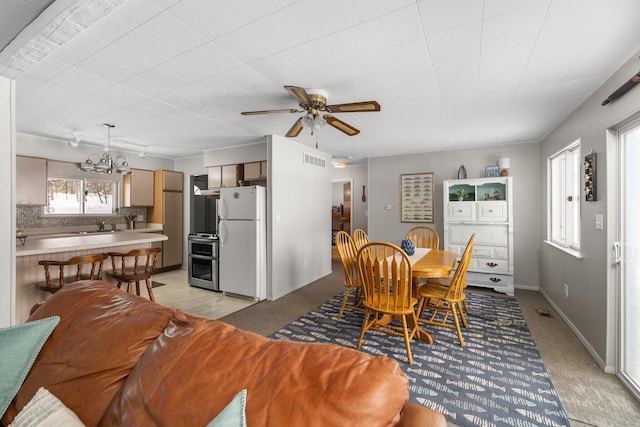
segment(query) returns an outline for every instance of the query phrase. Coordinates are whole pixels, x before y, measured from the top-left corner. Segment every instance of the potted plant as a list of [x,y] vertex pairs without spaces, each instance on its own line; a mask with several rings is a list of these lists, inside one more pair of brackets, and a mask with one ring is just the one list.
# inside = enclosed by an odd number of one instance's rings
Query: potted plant
[[467,195],[467,193],[465,189],[461,187],[457,189],[456,189],[454,193],[457,197],[459,202],[460,201],[463,201],[465,196]]

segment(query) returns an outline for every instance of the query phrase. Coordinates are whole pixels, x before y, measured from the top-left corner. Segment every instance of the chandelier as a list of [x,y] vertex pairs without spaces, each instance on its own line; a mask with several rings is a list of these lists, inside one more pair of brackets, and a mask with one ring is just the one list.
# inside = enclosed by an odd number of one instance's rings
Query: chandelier
[[[110,149],[110,130],[116,125],[103,123],[103,125],[107,128],[107,138],[105,142],[104,153],[100,156],[94,153],[89,155],[87,159],[79,165],[80,169],[88,172],[105,173],[109,174],[116,173],[124,175],[130,173],[131,170],[126,159],[123,155],[119,155],[114,158],[111,154]],[[97,159],[95,162],[92,158]]]

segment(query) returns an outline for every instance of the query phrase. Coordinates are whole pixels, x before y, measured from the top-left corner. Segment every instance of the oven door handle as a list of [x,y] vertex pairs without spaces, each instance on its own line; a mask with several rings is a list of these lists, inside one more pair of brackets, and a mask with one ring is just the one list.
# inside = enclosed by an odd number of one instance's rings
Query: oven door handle
[[188,256],[194,259],[205,260],[209,261],[214,260],[217,258],[212,256],[208,256],[191,254]]
[[188,239],[190,242],[208,244],[213,244],[215,241],[216,240],[204,238],[190,237]]

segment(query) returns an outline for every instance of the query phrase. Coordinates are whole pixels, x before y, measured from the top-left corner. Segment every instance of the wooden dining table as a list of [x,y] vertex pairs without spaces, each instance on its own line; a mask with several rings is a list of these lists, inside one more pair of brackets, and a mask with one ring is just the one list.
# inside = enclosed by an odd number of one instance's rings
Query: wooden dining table
[[[427,278],[447,277],[455,267],[457,258],[456,253],[449,251],[437,249],[419,248],[415,248],[415,252],[408,257],[412,266],[412,277],[414,286],[414,290],[417,294],[417,289],[419,285],[420,279]],[[417,334],[418,339],[427,343],[431,344],[433,340],[430,334],[422,329],[418,326]],[[409,320],[410,327],[413,327],[412,320]]]

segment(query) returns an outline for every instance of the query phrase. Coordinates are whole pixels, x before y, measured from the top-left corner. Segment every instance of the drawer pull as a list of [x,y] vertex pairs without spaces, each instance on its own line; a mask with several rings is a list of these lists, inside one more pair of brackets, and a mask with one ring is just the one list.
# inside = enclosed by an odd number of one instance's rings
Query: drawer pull
[[491,281],[495,283],[500,282],[501,280],[500,278],[492,277],[491,276],[490,281]]
[[490,267],[494,267],[498,266],[498,264],[493,262],[490,262],[485,264]]

